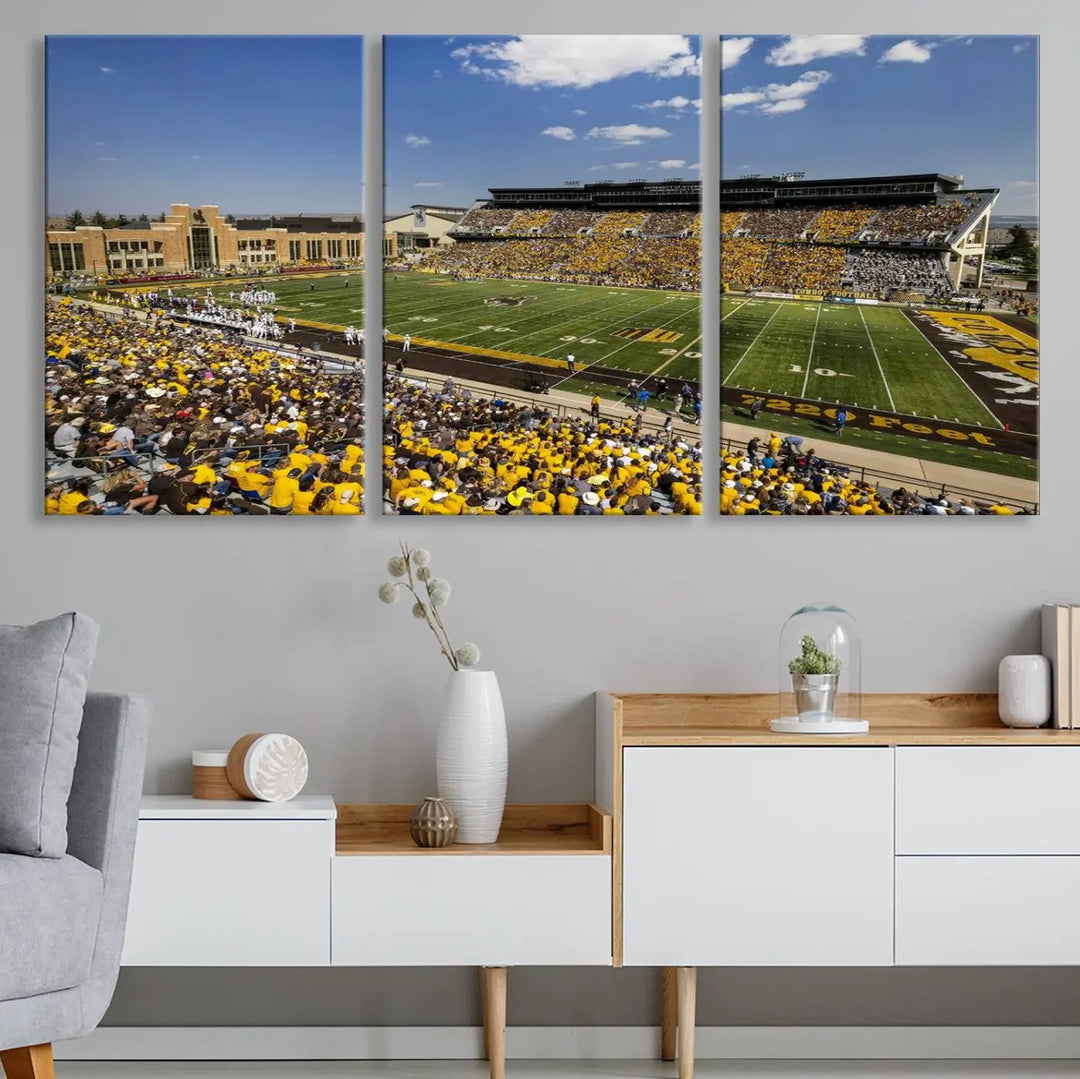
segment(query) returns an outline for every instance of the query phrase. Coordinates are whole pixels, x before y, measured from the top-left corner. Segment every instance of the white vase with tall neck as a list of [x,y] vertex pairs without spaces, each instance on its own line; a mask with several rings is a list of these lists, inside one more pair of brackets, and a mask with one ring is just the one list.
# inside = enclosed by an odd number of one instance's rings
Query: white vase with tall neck
[[505,805],[508,767],[507,735],[503,705],[498,683],[494,671],[467,668],[452,672],[437,737],[437,786],[439,796],[449,803],[458,818],[457,843],[482,844],[495,842],[499,834]]

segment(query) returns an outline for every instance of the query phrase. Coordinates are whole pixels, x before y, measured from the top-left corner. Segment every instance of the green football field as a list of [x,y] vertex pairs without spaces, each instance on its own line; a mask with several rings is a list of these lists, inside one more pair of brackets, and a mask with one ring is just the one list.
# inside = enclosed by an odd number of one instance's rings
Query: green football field
[[698,380],[701,358],[699,296],[695,293],[671,293],[660,291],[584,285],[492,280],[478,282],[458,281],[442,275],[387,272],[384,276],[384,323],[391,333],[456,345],[477,352],[511,353],[519,357],[561,362],[572,352],[580,369],[593,365],[644,374],[661,373],[670,378]]
[[1000,430],[1002,426],[954,370],[898,308],[772,300],[725,296],[722,300],[721,350],[724,386],[960,422]]
[[[270,289],[276,293],[279,315],[342,329],[349,325],[359,328],[364,325],[364,304],[363,273],[355,270],[346,273],[316,274],[291,278],[285,277],[268,277],[249,280],[253,287]],[[226,279],[203,282],[189,288],[172,286],[175,295],[189,293],[201,299],[209,286],[218,302],[227,304],[230,290],[238,295],[243,289],[245,279]]]

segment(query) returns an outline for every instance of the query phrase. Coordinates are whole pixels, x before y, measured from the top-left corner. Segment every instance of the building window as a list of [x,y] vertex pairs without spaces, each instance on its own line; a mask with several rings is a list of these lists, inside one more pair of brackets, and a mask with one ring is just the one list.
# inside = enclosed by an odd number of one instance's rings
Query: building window
[[328,257],[332,259],[341,259],[341,239],[329,239],[327,242]]
[[240,251],[246,251],[248,248],[248,240],[240,240],[238,243],[238,247]]
[[288,242],[289,248],[289,261],[296,261],[300,259],[301,255],[301,242],[298,240],[291,240]]
[[276,239],[270,238],[265,240],[265,247],[272,250],[276,249]]
[[50,267],[55,272],[85,270],[85,260],[83,244],[79,243],[49,243],[49,250]]
[[269,262],[276,261],[276,254],[273,252],[268,252],[265,257],[265,261]]
[[350,239],[346,241],[347,245],[347,257],[354,259],[360,257],[360,240],[356,239]]
[[317,261],[322,259],[322,251],[323,249],[322,240],[314,240],[310,239],[306,241],[306,256],[308,260]]
[[383,253],[384,257],[393,257],[395,253],[394,248],[394,241],[389,238],[384,238]]

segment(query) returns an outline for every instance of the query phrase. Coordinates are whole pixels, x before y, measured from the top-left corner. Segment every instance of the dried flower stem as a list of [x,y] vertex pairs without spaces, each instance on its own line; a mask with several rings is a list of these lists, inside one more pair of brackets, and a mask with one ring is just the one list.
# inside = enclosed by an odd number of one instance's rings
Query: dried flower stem
[[406,564],[407,582],[406,586],[424,612],[424,619],[435,636],[441,652],[447,659],[453,670],[458,670],[459,666],[447,632],[428,594],[426,603],[417,590],[415,585],[409,547],[402,543],[402,553]]

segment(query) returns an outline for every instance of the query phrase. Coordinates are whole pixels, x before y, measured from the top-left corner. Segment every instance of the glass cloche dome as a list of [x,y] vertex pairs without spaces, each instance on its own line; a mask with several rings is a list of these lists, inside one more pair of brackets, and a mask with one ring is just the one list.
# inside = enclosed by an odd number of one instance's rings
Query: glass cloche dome
[[785,733],[830,734],[866,733],[869,725],[862,715],[861,667],[861,638],[856,620],[847,610],[829,603],[813,603],[799,609],[787,619],[780,634],[779,651],[779,717],[771,722],[771,730]]

